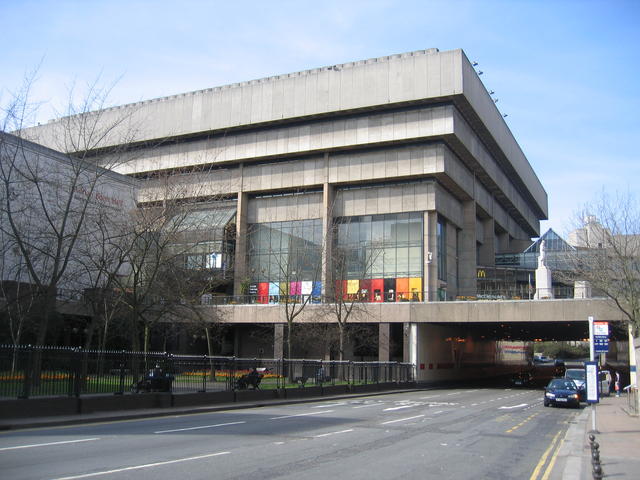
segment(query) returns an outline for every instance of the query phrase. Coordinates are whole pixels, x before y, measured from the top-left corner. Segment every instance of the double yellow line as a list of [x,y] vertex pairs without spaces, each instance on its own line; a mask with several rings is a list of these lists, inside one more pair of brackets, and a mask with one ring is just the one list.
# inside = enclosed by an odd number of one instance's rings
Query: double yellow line
[[[562,432],[560,429],[554,437],[550,445],[540,459],[529,480],[547,480],[553,469],[561,446],[563,442],[563,439],[558,440]],[[546,468],[542,476],[538,476],[542,473],[543,468],[546,464]],[[548,456],[552,453],[551,457]]]

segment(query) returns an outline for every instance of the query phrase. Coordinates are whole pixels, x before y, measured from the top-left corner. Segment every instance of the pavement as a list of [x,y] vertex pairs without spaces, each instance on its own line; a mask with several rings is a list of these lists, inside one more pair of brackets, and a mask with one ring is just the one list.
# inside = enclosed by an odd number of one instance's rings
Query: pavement
[[585,406],[575,422],[571,425],[558,454],[558,467],[552,476],[553,479],[571,480],[584,480],[597,478],[593,473],[590,438],[593,434],[599,446],[600,462],[603,474],[602,479],[640,479],[640,417],[632,415],[629,411],[627,394],[620,396],[603,397],[595,407],[595,432],[593,428],[593,407]]
[[[601,465],[603,472],[602,478],[619,480],[640,478],[640,417],[629,414],[628,399],[625,393],[620,397],[613,396],[601,398],[595,409],[595,432],[593,428],[593,407],[585,406],[571,424],[554,460],[555,466],[549,477],[550,480],[586,480],[597,478],[593,475],[590,438],[593,433],[599,445]],[[67,416],[61,416],[9,419],[0,419],[0,431],[71,425],[185,414],[199,413],[282,404],[306,403],[314,401],[328,401],[347,398],[398,393],[409,390],[391,390],[382,392],[316,397],[298,399],[266,400],[220,404],[214,406],[190,407],[182,409],[166,408],[111,412],[100,412]]]

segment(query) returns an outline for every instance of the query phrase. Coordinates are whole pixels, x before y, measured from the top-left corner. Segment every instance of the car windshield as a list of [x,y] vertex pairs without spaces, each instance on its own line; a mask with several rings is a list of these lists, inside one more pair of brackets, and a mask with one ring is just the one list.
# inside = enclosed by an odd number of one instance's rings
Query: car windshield
[[585,371],[583,370],[567,370],[566,372],[566,376],[567,378],[583,380],[585,379]]
[[557,389],[576,390],[576,386],[574,382],[570,380],[556,379],[558,380],[552,380],[549,385],[549,388]]

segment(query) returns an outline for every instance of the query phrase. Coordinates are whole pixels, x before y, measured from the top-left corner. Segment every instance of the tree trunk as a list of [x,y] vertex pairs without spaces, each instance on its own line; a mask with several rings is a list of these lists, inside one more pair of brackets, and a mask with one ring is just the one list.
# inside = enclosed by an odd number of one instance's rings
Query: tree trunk
[[215,382],[216,380],[216,375],[214,363],[212,357],[213,350],[212,349],[212,342],[209,327],[205,326],[204,328],[206,336],[207,344],[207,349],[209,358],[210,374],[210,381]]

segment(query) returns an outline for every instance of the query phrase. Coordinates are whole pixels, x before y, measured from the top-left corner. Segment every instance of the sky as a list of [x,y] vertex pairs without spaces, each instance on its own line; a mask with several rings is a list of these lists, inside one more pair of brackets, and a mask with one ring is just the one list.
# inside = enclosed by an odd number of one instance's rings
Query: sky
[[495,91],[496,104],[548,194],[550,220],[542,222],[541,234],[549,228],[564,236],[575,226],[575,214],[600,194],[630,193],[640,198],[640,157],[636,145],[640,140],[640,0],[446,0],[234,1],[46,0],[0,0],[0,45],[0,106],[21,87],[24,78],[36,72],[30,99],[40,106],[34,121],[44,122],[65,110],[71,89],[78,91],[92,82],[110,88],[110,104],[117,105],[303,70],[434,47],[442,51],[462,48],[470,60],[477,61],[486,89]]

